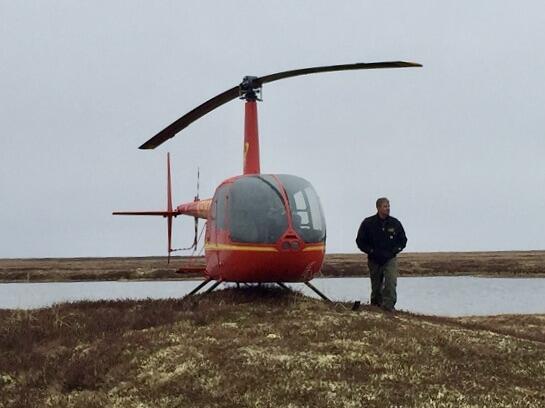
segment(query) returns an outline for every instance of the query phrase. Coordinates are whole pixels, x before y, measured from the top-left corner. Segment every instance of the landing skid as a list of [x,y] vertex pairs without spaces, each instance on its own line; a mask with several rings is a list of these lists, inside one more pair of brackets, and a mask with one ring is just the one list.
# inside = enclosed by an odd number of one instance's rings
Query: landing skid
[[[325,301],[332,303],[331,299],[330,299],[313,285],[309,282],[305,280],[304,284],[312,290]],[[212,280],[211,278],[207,278],[183,298],[192,296],[196,294]],[[216,287],[222,283],[222,281],[215,281],[215,283],[202,294],[207,294],[213,291]],[[289,290],[291,289],[283,282],[278,281],[275,283],[284,289]],[[237,281],[237,287],[239,287],[239,283]]]
[[[187,297],[194,295],[202,288],[208,284],[212,279],[211,278],[207,278],[195,288],[185,296],[184,297],[184,298]],[[205,292],[207,293],[211,290],[209,289]],[[215,286],[211,287],[213,288],[218,285],[214,284]],[[217,283],[220,281],[216,282]]]

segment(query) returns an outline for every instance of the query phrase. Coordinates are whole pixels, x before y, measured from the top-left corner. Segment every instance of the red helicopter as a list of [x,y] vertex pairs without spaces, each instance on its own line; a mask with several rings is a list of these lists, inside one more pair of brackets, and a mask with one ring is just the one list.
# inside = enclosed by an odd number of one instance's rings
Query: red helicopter
[[390,62],[359,63],[308,68],[282,72],[260,77],[246,76],[240,84],[206,101],[177,120],[143,144],[139,149],[153,149],[174,136],[193,122],[222,105],[236,98],[245,100],[245,120],[243,154],[243,174],[226,179],[216,188],[213,198],[200,200],[197,195],[193,202],[182,203],[174,209],[172,205],[171,188],[170,155],[167,155],[167,211],[114,212],[113,215],[140,215],[161,216],[167,218],[168,242],[168,258],[173,251],[171,246],[172,220],[179,215],[195,217],[195,248],[197,241],[197,225],[199,217],[206,220],[204,245],[206,265],[204,281],[189,294],[194,294],[211,281],[217,281],[207,291],[211,291],[222,282],[253,283],[276,283],[285,288],[284,282],[303,282],[323,298],[328,299],[309,282],[320,270],[325,256],[326,228],[325,220],[318,194],[307,180],[291,174],[261,174],[257,111],[257,101],[261,101],[261,89],[263,84],[287,78],[315,73],[350,70],[390,68],[421,67],[420,64],[400,61]]

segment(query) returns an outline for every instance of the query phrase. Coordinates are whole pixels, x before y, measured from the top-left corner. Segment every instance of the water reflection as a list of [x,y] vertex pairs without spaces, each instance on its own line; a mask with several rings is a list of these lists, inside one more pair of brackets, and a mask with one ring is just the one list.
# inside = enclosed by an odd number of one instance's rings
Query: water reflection
[[[545,313],[545,278],[491,278],[469,277],[423,277],[421,278],[399,278],[398,283],[398,301],[397,308],[419,313],[448,316]],[[28,309],[50,306],[55,303],[84,300],[119,299],[157,299],[182,297],[197,285],[197,281],[147,282],[77,282],[55,283],[20,283],[0,284],[0,308],[13,308]],[[326,278],[313,280],[313,284],[332,299],[347,301],[359,300],[367,302],[369,297],[370,289],[369,279],[365,277],[359,278]],[[303,284],[290,284],[293,288],[303,291],[306,295],[318,297]]]

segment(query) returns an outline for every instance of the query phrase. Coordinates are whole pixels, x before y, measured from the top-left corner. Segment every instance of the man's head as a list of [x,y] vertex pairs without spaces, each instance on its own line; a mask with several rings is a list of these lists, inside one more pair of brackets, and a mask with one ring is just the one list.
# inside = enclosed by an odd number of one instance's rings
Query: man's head
[[390,205],[389,200],[385,197],[380,197],[382,198],[378,198],[376,202],[376,206],[378,214],[381,219],[384,219],[388,217],[390,213]]

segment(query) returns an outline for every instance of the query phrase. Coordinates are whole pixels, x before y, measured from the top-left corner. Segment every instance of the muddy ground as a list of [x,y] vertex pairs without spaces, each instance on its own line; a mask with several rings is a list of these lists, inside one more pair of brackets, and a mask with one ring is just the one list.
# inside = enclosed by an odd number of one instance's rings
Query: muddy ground
[[[34,259],[0,259],[0,282],[19,281],[29,281],[33,282],[48,281],[122,280],[170,280],[200,277],[205,265],[203,257],[174,257],[169,265],[165,257],[134,257],[132,258],[56,258]],[[400,276],[454,276],[459,275],[521,277],[545,277],[545,251],[505,251],[503,252],[449,252],[427,253],[402,253],[399,257]],[[320,276],[359,276],[367,274],[366,260],[362,254],[327,254]]]

